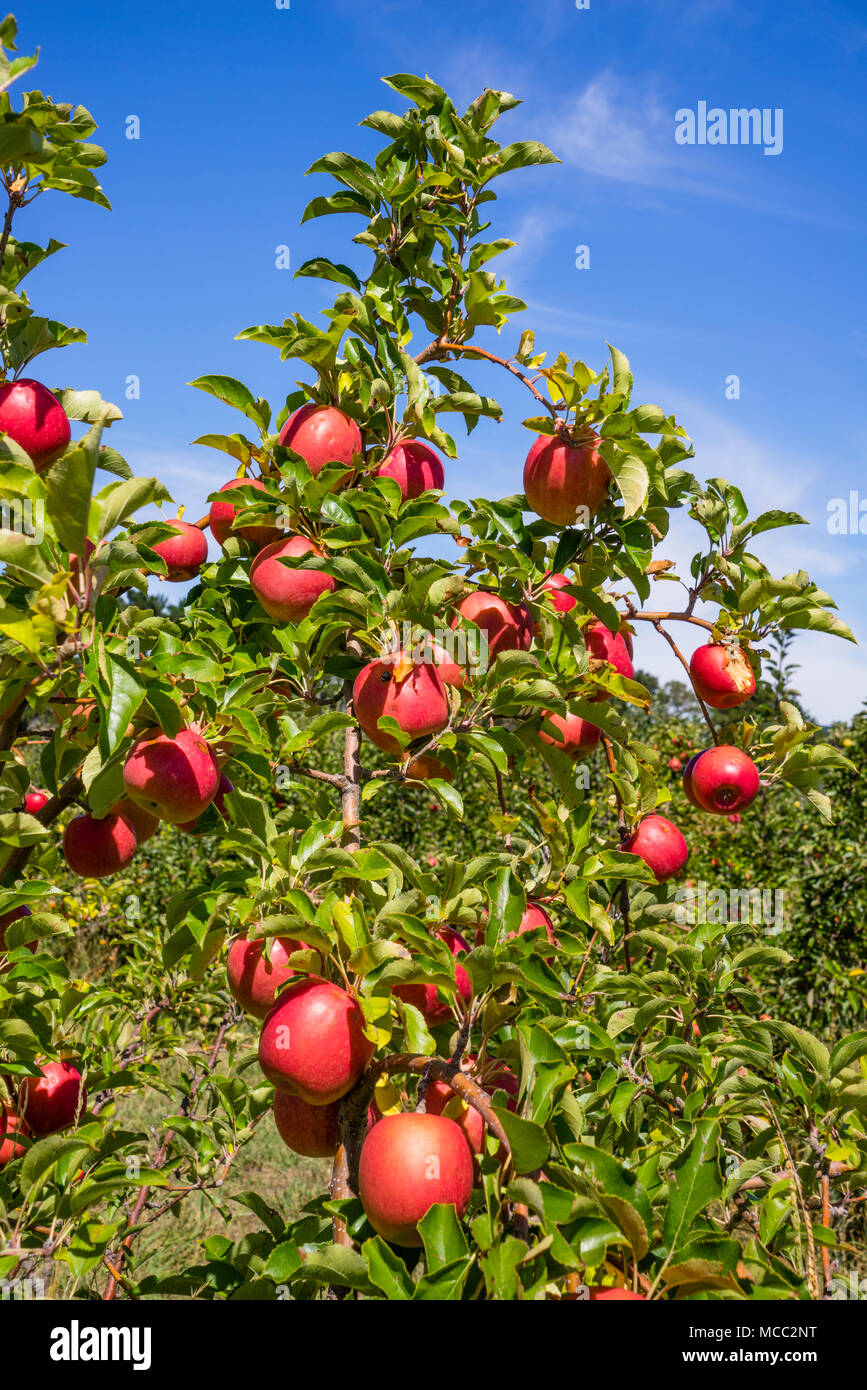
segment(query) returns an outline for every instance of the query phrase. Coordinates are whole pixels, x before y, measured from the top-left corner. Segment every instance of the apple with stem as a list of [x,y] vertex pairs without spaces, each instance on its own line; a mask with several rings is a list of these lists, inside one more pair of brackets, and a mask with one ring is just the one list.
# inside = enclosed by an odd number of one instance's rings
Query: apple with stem
[[167,564],[167,574],[163,578],[170,582],[185,582],[197,577],[207,559],[208,547],[204,532],[192,523],[188,523],[177,517],[165,523],[173,528],[175,534],[153,545],[153,549]]
[[756,678],[749,660],[741,646],[729,643],[711,642],[696,649],[690,660],[689,669],[694,689],[704,703],[714,709],[727,710],[738,706],[749,700],[756,690]]
[[525,459],[523,482],[528,506],[542,518],[558,526],[570,526],[590,519],[597,513],[607,498],[611,475],[608,465],[597,450],[598,436],[591,434],[587,439],[575,442],[559,436],[540,435],[534,442]]

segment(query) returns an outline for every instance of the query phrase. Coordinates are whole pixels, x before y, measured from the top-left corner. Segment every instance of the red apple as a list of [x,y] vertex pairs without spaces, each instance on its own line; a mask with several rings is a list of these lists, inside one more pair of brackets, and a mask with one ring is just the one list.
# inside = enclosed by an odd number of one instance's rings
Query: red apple
[[425,443],[418,440],[409,440],[398,443],[375,471],[374,477],[390,477],[399,484],[403,501],[412,500],[429,490],[442,490],[444,486],[444,468],[441,458]]
[[668,766],[671,771],[676,772],[681,771],[683,767],[683,762],[676,756],[668,759]]
[[336,407],[309,403],[296,411],[285,423],[278,438],[278,444],[289,448],[302,457],[313,475],[317,475],[326,464],[336,462],[352,466],[354,456],[361,453],[362,444],[360,432],[356,423]]
[[501,652],[513,650],[528,651],[532,643],[534,625],[530,611],[524,603],[517,605],[507,603],[497,594],[480,589],[468,594],[457,604],[451,626],[457,629],[460,617],[466,619],[487,634],[489,660],[493,661]]
[[149,730],[135,742],[126,759],[123,774],[125,792],[135,803],[160,819],[177,825],[196,819],[207,808],[218,790],[220,773],[211,749],[198,730],[191,726],[181,729],[173,739],[157,728]]
[[443,683],[461,689],[465,683],[465,668],[454,656],[455,649],[461,654],[459,639],[451,639],[452,651],[430,639],[426,642],[425,651],[427,658],[433,662]]
[[601,737],[601,731],[598,727],[576,715],[568,713],[564,716],[545,711],[545,719],[559,731],[560,739],[554,738],[541,727],[539,734],[542,741],[561,750],[571,756],[591,750],[597,746]]
[[138,805],[128,797],[122,797],[111,809],[111,813],[125,818],[132,826],[136,835],[137,848],[153,837],[160,826],[161,822],[159,818],[151,814]]
[[41,1077],[24,1077],[19,1087],[19,1106],[22,1117],[31,1133],[40,1138],[70,1127],[86,1109],[87,1095],[81,1075],[68,1061],[46,1062],[40,1066]]
[[245,1012],[263,1021],[274,1006],[278,991],[295,975],[288,963],[289,955],[304,948],[302,943],[289,938],[270,938],[270,961],[264,954],[265,938],[249,940],[245,937],[237,937],[230,946],[227,958],[227,979],[230,992]]
[[589,1301],[646,1301],[645,1295],[620,1287],[597,1286],[589,1288],[588,1295]]
[[526,909],[522,917],[517,932],[511,932],[507,933],[507,939],[513,939],[519,935],[530,933],[543,929],[549,942],[556,946],[557,942],[552,921],[543,907],[538,902],[528,901]]
[[[394,986],[393,994],[420,1011],[429,1027],[435,1027],[453,1018],[452,1010],[448,1002],[440,996],[438,986],[421,982]],[[469,945],[463,936],[452,928],[444,928],[435,933],[449,948],[455,960],[461,953],[469,951]],[[456,991],[466,1006],[472,998],[472,984],[469,976],[462,966],[456,964],[455,971]]]
[[[238,507],[227,501],[215,500],[210,504],[209,517],[209,525],[212,533],[219,545],[223,546],[231,533],[248,543],[253,547],[260,549],[280,538],[282,534],[280,528],[270,525],[246,525],[236,529],[233,524],[239,508],[243,510],[244,504],[242,499]],[[225,492],[246,485],[262,491],[266,491],[264,482],[254,478],[234,478],[220,487],[220,492]]]
[[[217,791],[210,805],[216,809],[224,821],[228,821],[229,817],[225,807],[224,797],[235,789],[227,774],[221,772]],[[202,815],[185,822],[179,823],[177,828],[184,832],[192,834],[199,834],[203,833],[201,825]]]
[[739,811],[753,803],[760,789],[759,772],[754,762],[745,752],[734,746],[721,745],[707,749],[691,760],[684,772],[684,787],[694,804],[705,811],[719,814]]
[[473,1107],[469,1105],[444,1081],[433,1081],[428,1086],[425,1098],[425,1107],[428,1114],[441,1115],[448,1108],[448,1118],[452,1119],[463,1132],[473,1154],[480,1155],[484,1152],[485,1142],[485,1123],[480,1113]]
[[689,850],[683,835],[672,822],[656,813],[643,817],[636,829],[621,846],[623,850],[641,857],[651,870],[659,883],[683,871],[689,857]]
[[203,531],[191,523],[187,523],[180,518],[174,518],[165,523],[172,527],[176,533],[166,539],[156,543],[152,548],[165,562],[168,568],[167,574],[162,577],[171,582],[185,582],[198,576],[202,565],[206,562],[208,551],[207,540]]
[[378,728],[378,719],[385,717],[394,717],[402,730],[412,738],[429,737],[445,728],[449,719],[449,706],[443,683],[435,666],[428,664],[415,664],[407,654],[399,653],[387,660],[375,660],[364,666],[356,678],[353,687],[353,705],[356,718],[367,737],[377,747],[391,753],[401,753],[400,745],[394,737]]
[[529,450],[524,467],[524,489],[529,507],[545,520],[557,525],[573,525],[585,513],[587,521],[600,509],[607,497],[611,476],[608,466],[596,449],[598,437],[594,435],[587,443],[571,444],[558,437],[539,436]]
[[51,799],[48,793],[38,789],[34,789],[27,792],[25,796],[25,811],[35,817]]
[[690,675],[697,694],[709,706],[716,709],[731,709],[744,703],[755,693],[756,680],[750,663],[742,648],[738,645],[712,642],[695,650],[690,661]]
[[450,1119],[437,1114],[402,1113],[384,1116],[369,1132],[362,1147],[359,1168],[359,1194],[370,1224],[385,1240],[406,1247],[421,1247],[422,1241],[417,1228],[419,1222],[434,1204],[451,1204],[461,1218],[468,1205],[473,1187],[473,1160],[464,1132]]
[[451,783],[454,779],[455,774],[453,770],[435,758],[428,755],[417,755],[411,759],[407,766],[406,773],[407,778],[414,781],[424,781],[432,779],[439,779]]
[[338,1145],[338,1124],[340,1108],[340,1100],[324,1105],[311,1105],[298,1097],[278,1090],[275,1094],[273,1108],[275,1124],[280,1137],[289,1149],[298,1154],[314,1158],[332,1157],[336,1152]]
[[299,623],[306,617],[321,594],[335,591],[337,581],[330,575],[314,569],[289,567],[283,563],[283,556],[292,559],[309,555],[320,557],[325,553],[308,538],[300,535],[291,535],[268,545],[257,554],[250,567],[250,581],[259,603],[268,615],[277,621]]
[[137,845],[135,830],[128,820],[110,812],[99,820],[89,814],[78,815],[67,823],[63,837],[63,854],[68,866],[81,877],[97,879],[107,877],[127,867],[134,857]]
[[64,453],[71,439],[70,422],[58,400],[44,385],[32,379],[22,378],[0,385],[0,432],[7,435],[25,450],[30,457],[37,473],[43,472]]
[[571,584],[575,583],[574,579],[562,573],[549,573],[545,578],[541,586],[542,591],[550,592],[552,606],[556,612],[569,612],[577,605],[577,601],[571,594],[560,592]]
[[19,1115],[4,1103],[0,1102],[0,1169],[12,1160],[21,1156],[26,1152],[26,1147],[18,1142],[16,1135],[27,1136],[29,1131]]
[[343,989],[318,977],[309,977],[287,988],[265,1019],[259,1042],[259,1063],[266,1078],[279,1088],[297,1096],[313,1105],[325,1105],[342,1098],[355,1084],[373,1056],[374,1044],[364,1034],[365,1020],[359,1002]]
[[[632,679],[634,675],[632,659],[632,638],[630,633],[624,630],[614,633],[602,623],[598,621],[589,625],[584,632],[585,643],[588,655],[592,661],[604,662],[613,667],[614,671],[627,679]],[[602,700],[609,699],[607,692],[599,692],[595,698]]]

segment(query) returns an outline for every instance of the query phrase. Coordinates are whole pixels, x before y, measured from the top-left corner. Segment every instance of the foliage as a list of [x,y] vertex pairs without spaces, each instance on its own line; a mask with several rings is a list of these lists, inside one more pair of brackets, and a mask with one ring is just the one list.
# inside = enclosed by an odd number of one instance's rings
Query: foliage
[[[790,961],[747,922],[683,921],[684,899],[619,846],[628,827],[669,799],[667,770],[623,711],[648,709],[651,691],[587,655],[587,622],[630,623],[641,642],[671,618],[741,642],[759,662],[772,633],[807,628],[850,637],[831,601],[803,572],[774,579],[752,549],[763,532],[801,519],[783,511],[752,518],[738,489],[720,478],[703,485],[684,467],[692,454],[684,429],[658,406],[633,404],[631,366],[616,347],[598,371],[561,353],[549,364],[526,329],[508,359],[483,346],[525,308],[487,266],[512,243],[487,237],[495,179],[555,158],[536,141],[499,146],[490,131],[516,98],[486,89],[462,116],[432,80],[399,74],[386,80],[409,108],[366,118],[385,143],[373,162],[330,153],[312,167],[339,185],[310,203],[304,218],[350,213],[364,220],[353,242],[371,254],[367,272],[315,258],[298,271],[341,287],[322,328],[297,316],[240,335],[275,346],[304,376],[278,413],[239,381],[216,374],[194,384],[243,416],[242,432],[201,436],[266,489],[245,494],[241,522],[272,520],[319,543],[323,554],[301,563],[338,581],[298,625],[270,621],[250,588],[248,545],[232,536],[180,608],[164,613],[122,595],[167,570],[154,548],[170,531],[140,514],[169,496],[157,479],[132,478],[121,456],[100,442],[120,413],[91,393],[63,393],[62,405],[90,428],[43,476],[6,440],[1,498],[44,505],[44,538],[0,533],[0,688],[5,756],[0,796],[0,841],[7,848],[0,912],[29,902],[34,915],[9,927],[0,998],[0,1047],[10,1089],[44,1057],[71,1054],[87,1074],[89,1109],[72,1132],[32,1142],[0,1175],[6,1278],[51,1257],[64,1262],[89,1298],[121,1286],[132,1295],[311,1299],[335,1287],[372,1299],[573,1298],[590,1280],[633,1284],[655,1297],[818,1298],[818,1248],[836,1240],[814,1213],[833,1159],[864,1179],[864,1033],[827,1045],[783,1018],[766,1017],[750,972]],[[294,1220],[247,1193],[259,1230],[210,1238],[203,1262],[161,1279],[136,1269],[136,1232],[194,1190],[218,1203],[228,1167],[270,1108],[271,1096],[215,965],[231,932],[301,941],[300,969],[320,968],[358,992],[381,1066],[397,1054],[497,1060],[520,1079],[516,1113],[496,1091],[493,1108],[508,1143],[490,1134],[467,1221],[438,1206],[423,1219],[421,1258],[398,1253],[371,1230],[347,1169]],[[58,851],[54,822],[76,802],[102,817],[122,793],[122,767],[135,734],[157,724],[170,736],[193,722],[229,762],[228,824],[209,811],[206,860],[178,847],[178,888],[162,875],[125,906],[117,970],[92,980],[72,974],[62,949],[71,927],[52,884]],[[569,529],[527,516],[523,495],[445,503],[435,492],[402,503],[398,485],[373,473],[397,440],[422,437],[454,459],[449,414],[471,429],[503,412],[463,374],[482,355],[524,382],[533,397],[530,432],[579,439],[594,431],[615,487],[595,518]],[[350,682],[408,624],[414,638],[441,630],[456,601],[477,584],[530,607],[537,630],[532,652],[507,651],[450,695],[449,725],[423,744],[466,779],[407,785],[407,756],[370,760],[354,719]],[[6,118],[6,191],[42,185],[105,201],[84,173],[95,159],[63,134],[91,132],[89,120],[32,96]],[[828,816],[825,780],[847,762],[785,701],[771,723],[732,719],[726,735],[751,751],[773,796],[799,794]],[[362,427],[363,455],[313,474],[274,432],[305,401],[336,403]],[[608,769],[586,785],[570,758],[538,737],[546,713],[572,711],[602,728]],[[452,826],[439,854],[422,856],[385,834],[379,811],[407,796]],[[55,709],[61,721],[42,746],[37,775],[55,799],[35,817],[20,809],[29,774],[17,747],[21,729]],[[705,533],[686,578],[655,557],[674,509],[685,508]],[[437,983],[454,1002],[454,1019],[431,1029],[392,986],[418,980]],[[434,930],[447,922],[466,932],[474,1003],[465,1017],[456,999],[454,960]],[[123,1124],[122,1096],[159,1093],[167,1108],[159,1134]],[[557,943],[516,932],[529,899],[547,903]],[[568,569],[574,609],[555,614],[543,579]],[[681,581],[685,608],[651,617],[641,605]],[[462,786],[482,789],[485,811],[466,835]],[[425,556],[424,544],[455,540],[453,560]],[[389,1097],[411,1106],[419,1096],[411,1080]],[[718,613],[713,625],[694,617],[700,598]]]

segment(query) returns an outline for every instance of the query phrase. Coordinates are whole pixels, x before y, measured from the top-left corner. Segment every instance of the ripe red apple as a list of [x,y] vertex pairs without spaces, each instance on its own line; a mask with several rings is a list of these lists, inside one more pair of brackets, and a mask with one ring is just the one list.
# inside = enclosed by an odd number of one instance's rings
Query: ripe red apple
[[259,1063],[266,1078],[279,1088],[297,1096],[313,1105],[325,1105],[341,1098],[355,1085],[373,1055],[375,1044],[364,1035],[365,1020],[359,1002],[343,989],[318,977],[309,977],[287,988],[265,1019],[259,1042]]
[[676,772],[681,771],[683,767],[683,763],[678,757],[674,756],[668,760],[668,766],[671,771]]
[[517,931],[507,933],[507,939],[513,939],[519,935],[530,933],[543,929],[549,942],[556,945],[557,941],[552,922],[547,912],[539,903],[529,900]]
[[337,581],[330,575],[318,570],[303,568],[290,568],[282,562],[282,557],[297,558],[309,555],[320,557],[324,552],[308,538],[300,535],[291,535],[268,545],[257,554],[250,567],[250,581],[259,603],[268,615],[278,621],[296,623],[300,622],[306,617],[321,594],[335,591]]
[[325,1158],[334,1156],[338,1146],[338,1124],[340,1108],[340,1100],[324,1105],[311,1105],[298,1097],[278,1090],[274,1096],[273,1111],[276,1128],[281,1138],[288,1148],[298,1154],[314,1158]]
[[335,462],[352,465],[354,455],[361,453],[362,443],[359,428],[351,418],[335,407],[308,403],[296,411],[285,423],[278,438],[278,444],[289,448],[302,457],[313,475],[317,476],[325,464]]
[[485,1123],[480,1113],[467,1103],[444,1081],[433,1081],[428,1086],[425,1098],[425,1106],[427,1114],[442,1115],[448,1106],[448,1116],[463,1132],[473,1155],[480,1155],[484,1152],[485,1142]]
[[[446,999],[440,996],[438,986],[421,982],[394,986],[392,993],[420,1011],[429,1027],[435,1027],[453,1018],[451,1007]],[[455,960],[461,953],[469,951],[469,945],[463,936],[452,928],[444,928],[435,933],[449,948]],[[465,969],[458,964],[455,968],[456,991],[466,1006],[472,998],[472,986],[470,978]]]
[[[229,817],[225,807],[224,797],[235,789],[227,774],[221,772],[217,791],[210,805],[216,809],[224,821],[228,821]],[[203,814],[189,821],[180,823],[177,827],[181,831],[192,834],[203,834],[201,823]]]
[[390,477],[399,484],[403,501],[412,500],[429,490],[442,490],[444,486],[444,468],[441,458],[425,443],[418,440],[407,440],[397,444],[375,471],[374,477]]
[[577,605],[577,601],[572,595],[560,591],[576,581],[564,573],[549,573],[545,578],[541,586],[542,590],[550,592],[552,606],[556,612],[569,612]]
[[524,489],[529,507],[544,519],[557,525],[573,525],[586,508],[588,518],[594,516],[606,499],[611,478],[609,467],[596,449],[598,436],[583,444],[571,444],[558,437],[539,436],[529,450],[524,467]]
[[21,1117],[5,1104],[0,1101],[0,1169],[12,1160],[21,1156],[26,1152],[26,1147],[18,1142],[17,1136],[27,1136],[29,1132]]
[[411,759],[407,766],[406,773],[407,778],[416,781],[424,781],[432,779],[439,779],[451,783],[454,779],[455,774],[453,770],[435,758],[429,755],[417,755]]
[[295,974],[287,962],[293,952],[304,949],[303,944],[289,938],[270,938],[270,961],[264,954],[265,938],[249,940],[245,937],[237,937],[230,946],[227,958],[227,979],[230,992],[245,1012],[263,1021],[274,1006],[278,992]]
[[48,793],[38,789],[34,789],[27,792],[25,796],[25,808],[26,812],[34,816],[38,814],[49,801],[51,799]]
[[689,850],[683,835],[672,822],[656,813],[643,817],[636,829],[624,842],[621,848],[642,858],[659,883],[683,871],[689,857]]
[[132,826],[135,832],[137,845],[139,847],[152,838],[160,826],[161,822],[157,816],[151,814],[128,797],[122,797],[111,809],[111,813],[125,818]]
[[[237,507],[228,501],[215,500],[210,504],[209,517],[209,526],[213,535],[222,547],[231,533],[247,542],[258,550],[282,537],[280,528],[269,525],[248,525],[235,528],[233,524],[239,508],[243,509],[243,500]],[[220,487],[220,492],[230,491],[246,484],[258,490],[266,491],[265,484],[261,480],[253,478],[234,478]]]
[[759,772],[754,762],[745,752],[734,746],[721,745],[705,750],[691,759],[684,771],[684,789],[695,805],[708,812],[720,814],[743,810],[754,801],[760,789]]
[[135,830],[129,821],[122,816],[110,813],[98,819],[88,814],[78,815],[67,823],[63,837],[63,854],[68,866],[81,877],[98,879],[110,876],[128,866],[134,857],[137,846]]
[[23,378],[0,385],[0,432],[6,434],[28,453],[38,474],[43,472],[64,453],[71,439],[70,422],[58,400],[44,385],[34,379]]
[[161,820],[176,824],[196,819],[212,801],[219,787],[220,772],[210,747],[193,725],[182,729],[173,739],[157,728],[148,731],[134,743],[125,762],[123,776],[125,790],[130,799]]
[[507,603],[498,594],[479,589],[465,596],[456,606],[450,627],[457,629],[460,617],[466,619],[487,634],[489,660],[493,661],[501,652],[513,650],[528,651],[532,643],[534,625],[530,611],[524,603],[517,605]]
[[164,578],[171,582],[185,582],[198,576],[202,565],[206,562],[208,551],[207,540],[203,531],[191,523],[187,523],[180,518],[173,518],[165,524],[172,526],[176,533],[166,539],[156,543],[152,548],[166,563],[168,571]]
[[402,731],[413,739],[432,736],[445,728],[449,719],[449,706],[444,686],[436,667],[425,663],[415,664],[408,655],[399,652],[392,659],[371,661],[361,669],[353,684],[353,705],[356,718],[367,737],[377,747],[391,753],[400,753],[400,746],[395,738],[377,727],[378,719],[389,716],[396,719]]
[[690,675],[696,692],[705,703],[714,709],[731,709],[744,703],[755,693],[756,685],[755,676],[747,656],[739,645],[711,642],[695,650],[690,661]]
[[87,1103],[87,1095],[80,1072],[67,1061],[42,1063],[40,1077],[25,1077],[19,1087],[19,1105],[22,1118],[33,1135],[41,1138],[69,1127],[74,1123],[77,1115],[83,1114]]
[[368,1219],[373,1227],[385,1240],[406,1247],[421,1247],[422,1240],[416,1227],[433,1204],[452,1204],[460,1218],[468,1206],[473,1187],[473,1160],[464,1132],[451,1119],[435,1114],[402,1113],[385,1116],[369,1131],[362,1148],[359,1166],[359,1194]]
[[591,750],[597,746],[601,737],[601,730],[596,726],[574,714],[568,712],[564,717],[546,710],[545,717],[560,733],[559,739],[550,736],[542,727],[538,733],[542,741],[561,750],[571,756]]
[[[624,630],[614,633],[598,620],[585,629],[584,635],[587,652],[592,661],[605,662],[612,666],[617,673],[629,680],[635,675],[632,660],[632,638],[630,633]],[[607,692],[599,692],[595,698],[599,700],[609,699]]]
[[453,638],[453,649],[451,652],[445,647],[430,640],[426,643],[425,653],[428,660],[432,660],[443,683],[461,689],[465,683],[465,668],[455,659],[454,652],[457,642]]
[[620,1287],[597,1286],[589,1288],[588,1295],[589,1301],[646,1301],[645,1295]]

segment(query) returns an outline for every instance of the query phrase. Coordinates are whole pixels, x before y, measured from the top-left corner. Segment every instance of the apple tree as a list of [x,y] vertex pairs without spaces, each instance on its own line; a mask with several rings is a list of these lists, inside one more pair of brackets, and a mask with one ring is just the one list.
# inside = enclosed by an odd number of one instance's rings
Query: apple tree
[[[0,1278],[43,1277],[90,1297],[501,1299],[820,1297],[836,1257],[833,1218],[864,1184],[865,1032],[826,1042],[767,1013],[750,971],[790,959],[767,926],[738,909],[706,919],[683,880],[690,848],[671,816],[668,770],[623,713],[651,704],[632,667],[645,642],[668,642],[700,694],[708,733],[687,767],[686,793],[709,814],[744,814],[773,785],[831,816],[823,778],[847,764],[791,706],[764,728],[739,717],[773,633],[809,628],[849,638],[830,598],[802,572],[775,579],[758,556],[763,532],[802,521],[783,509],[752,517],[739,489],[722,478],[697,481],[687,431],[659,406],[634,403],[630,362],[613,346],[600,366],[541,351],[494,263],[513,244],[490,223],[499,179],[557,160],[535,140],[499,145],[491,131],[517,99],[487,88],[462,115],[429,77],[388,77],[401,111],[378,110],[361,123],[381,139],[373,159],[328,153],[308,172],[334,180],[304,215],[356,217],[351,265],[314,257],[296,272],[338,287],[318,324],[297,315],[239,335],[275,347],[297,378],[278,409],[226,374],[199,378],[211,469],[198,521],[151,511],[172,501],[157,479],[136,477],[105,435],[121,414],[92,391],[51,389],[21,374],[39,352],[83,337],[34,313],[20,285],[48,248],[13,239],[20,209],[52,188],[104,205],[89,114],[30,93],[14,110],[8,88],[34,61],[13,57],[15,24],[5,20],[0,161],[9,202],[3,235],[0,533],[0,865],[2,1114]],[[291,1220],[254,1192],[224,1197],[227,1172],[260,1123],[275,1124],[290,1149],[332,1160],[331,1182]],[[485,850],[424,861],[380,831],[377,802],[394,787],[421,820],[432,801],[459,825],[466,777],[486,787]],[[75,975],[53,875],[62,859],[80,876],[112,884],[123,949],[109,976]],[[508,497],[446,501],[460,486],[459,432],[493,431],[505,412],[488,390],[498,375],[527,400],[527,459],[502,460],[515,481]],[[137,1262],[137,1241],[193,1192],[206,1194],[228,1223],[195,1265],[158,1278]],[[214,838],[208,880],[142,907],[123,875],[152,835]],[[671,515],[682,509],[696,524],[696,553],[684,575],[664,556]],[[148,582],[196,581],[170,616],[145,602]],[[44,437],[45,408],[59,408],[81,433]],[[158,1129],[135,1120],[135,1096],[162,1100]],[[261,1228],[238,1236],[231,1222],[246,1207]]]

